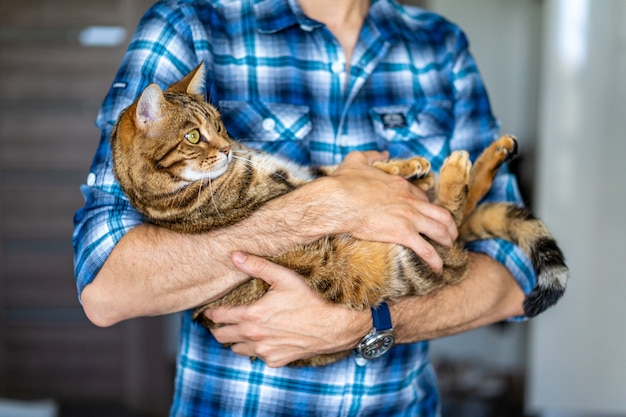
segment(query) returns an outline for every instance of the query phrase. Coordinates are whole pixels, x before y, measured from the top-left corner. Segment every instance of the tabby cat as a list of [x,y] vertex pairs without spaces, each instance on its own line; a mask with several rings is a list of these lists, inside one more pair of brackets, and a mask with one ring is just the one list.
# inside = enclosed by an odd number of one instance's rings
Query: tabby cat
[[[233,224],[245,218],[264,203],[332,171],[332,167],[313,168],[298,166],[289,161],[248,148],[229,137],[215,108],[205,101],[202,94],[205,80],[205,66],[201,65],[164,91],[154,84],[149,85],[135,102],[120,114],[111,138],[115,174],[132,204],[154,224],[185,233],[197,233]],[[438,179],[430,171],[429,161],[419,157],[375,163],[376,167],[389,173],[404,176],[422,189],[429,191],[433,201],[451,211],[459,228],[459,239],[453,248],[433,243],[444,262],[444,273],[436,274],[412,251],[399,245],[357,240],[348,235],[328,236],[311,244],[300,246],[269,259],[299,272],[309,285],[329,301],[360,310],[407,295],[422,295],[463,279],[468,266],[468,254],[463,248],[466,242],[488,238],[502,238],[519,245],[532,262],[538,278],[537,286],[524,301],[525,315],[532,317],[554,304],[564,292],[568,274],[563,255],[545,226],[526,210],[507,203],[485,203],[474,207],[489,189],[499,166],[516,153],[517,146],[514,137],[504,136],[487,148],[472,167],[467,152],[454,151],[445,162]],[[215,326],[201,312],[214,306],[247,304],[261,297],[269,287],[262,279],[253,278],[216,301],[196,309],[195,318],[208,328]],[[292,365],[324,365],[346,357],[351,352],[342,352],[298,361]]]

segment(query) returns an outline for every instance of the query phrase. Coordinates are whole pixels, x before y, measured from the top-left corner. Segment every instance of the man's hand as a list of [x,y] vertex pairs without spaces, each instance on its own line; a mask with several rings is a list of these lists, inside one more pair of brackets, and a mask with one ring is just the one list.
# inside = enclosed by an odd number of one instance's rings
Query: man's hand
[[362,336],[368,332],[372,325],[370,311],[359,312],[329,303],[308,287],[301,277],[293,271],[256,256],[235,252],[232,257],[235,266],[248,275],[263,279],[270,285],[269,291],[259,300],[249,305],[233,307],[220,307],[204,312],[213,322],[225,325],[211,331],[219,343],[230,343],[234,352],[241,355],[261,358],[269,367],[280,367],[296,360],[310,357],[319,354],[337,352],[354,348]]
[[346,232],[350,233],[357,239],[400,244],[411,249],[436,271],[441,273],[442,261],[431,244],[424,239],[424,235],[441,244],[451,246],[458,236],[457,228],[449,211],[430,202],[424,192],[401,177],[387,174],[371,166],[375,161],[388,159],[388,154],[372,151],[350,153],[332,175],[321,180],[329,182],[332,187],[327,194],[328,199],[327,203],[332,207],[345,207],[346,211],[341,220],[345,221]]

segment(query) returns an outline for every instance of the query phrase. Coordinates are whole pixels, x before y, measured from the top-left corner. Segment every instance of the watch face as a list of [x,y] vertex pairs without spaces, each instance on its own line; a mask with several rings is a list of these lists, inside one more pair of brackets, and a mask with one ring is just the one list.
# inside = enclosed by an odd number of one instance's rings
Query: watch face
[[367,359],[371,359],[376,358],[381,356],[389,350],[393,345],[395,340],[393,335],[389,332],[383,332],[381,333],[377,333],[367,338],[362,344],[359,349],[363,357]]

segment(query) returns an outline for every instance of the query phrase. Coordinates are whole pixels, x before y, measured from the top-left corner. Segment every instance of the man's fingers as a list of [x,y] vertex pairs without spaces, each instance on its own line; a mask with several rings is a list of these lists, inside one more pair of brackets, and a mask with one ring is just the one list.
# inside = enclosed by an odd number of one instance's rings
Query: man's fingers
[[296,275],[292,271],[280,265],[274,263],[262,257],[257,256],[238,251],[235,251],[231,256],[233,262],[236,267],[243,272],[253,277],[262,279],[267,282],[270,286],[273,286],[279,282],[281,277],[284,277],[288,275]]
[[[203,313],[206,317],[212,321],[217,324],[224,325],[234,324],[239,322],[243,320],[243,309],[240,307],[226,307],[222,306],[209,309],[205,310]],[[221,331],[226,327],[215,329]],[[225,343],[225,342],[220,340],[220,342]]]
[[270,268],[272,263],[261,257],[254,256],[240,251],[235,251],[231,256],[233,262],[236,267],[243,272],[251,276],[264,279],[272,273],[266,269]]
[[433,246],[429,243],[420,235],[416,235],[407,247],[414,251],[417,255],[437,273],[442,273],[443,269],[443,262],[441,258]]
[[416,223],[420,223],[419,232],[427,236],[433,240],[445,246],[452,246],[458,237],[458,230],[452,215],[448,210],[440,206],[431,203],[427,201],[415,201],[415,208],[416,211],[415,215]]

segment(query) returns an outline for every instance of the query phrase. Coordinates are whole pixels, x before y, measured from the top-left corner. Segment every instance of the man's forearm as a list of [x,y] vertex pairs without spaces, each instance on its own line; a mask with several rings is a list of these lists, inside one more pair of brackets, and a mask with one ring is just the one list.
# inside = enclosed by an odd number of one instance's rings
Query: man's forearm
[[522,305],[524,293],[506,268],[496,261],[484,254],[472,253],[467,278],[459,284],[442,288],[434,293],[420,297],[410,297],[393,304],[391,308],[394,321],[397,343],[407,343],[438,338],[470,330],[515,316],[523,315]]
[[172,313],[204,304],[219,297],[243,282],[248,278],[233,266],[230,258],[232,251],[241,250],[262,255],[273,255],[297,244],[305,243],[319,238],[332,224],[320,228],[318,219],[323,216],[315,202],[322,199],[309,189],[294,192],[270,202],[247,219],[233,226],[197,235],[182,234],[150,225],[141,225],[128,232],[120,241],[109,256],[93,282],[86,286],[81,295],[84,310],[91,321],[100,326],[108,326],[129,318]]
[[[344,306],[331,304],[302,283],[302,278],[292,271],[259,257],[248,255],[243,257],[238,267],[250,274],[263,279],[272,285],[272,289],[268,294],[249,306],[231,307],[220,307],[204,312],[212,321],[225,325],[212,331],[219,342],[233,344],[233,351],[242,355],[258,357],[271,366],[283,366],[295,360],[327,353],[333,353],[356,347],[363,336],[369,332],[372,326],[372,317],[369,310],[355,311]],[[478,327],[522,313],[523,293],[506,268],[485,255],[473,254],[468,278],[457,285],[445,287],[432,294],[418,297],[410,297],[390,304],[397,343],[407,343],[441,337]],[[287,302],[275,303],[275,297],[293,297]]]

